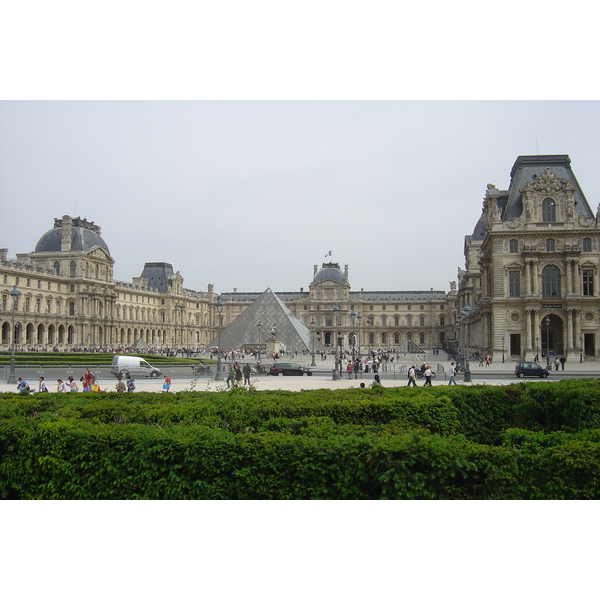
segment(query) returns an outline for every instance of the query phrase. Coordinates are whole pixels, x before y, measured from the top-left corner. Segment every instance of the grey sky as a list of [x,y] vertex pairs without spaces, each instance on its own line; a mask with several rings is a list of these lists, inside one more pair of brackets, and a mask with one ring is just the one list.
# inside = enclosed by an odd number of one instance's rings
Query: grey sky
[[9,248],[9,256],[33,250],[38,238],[63,214],[86,217],[102,227],[103,236],[116,260],[115,277],[127,281],[141,273],[145,261],[167,261],[184,276],[185,286],[202,291],[212,282],[218,291],[298,290],[311,282],[314,264],[321,264],[330,249],[333,261],[349,265],[350,282],[354,289],[446,289],[463,262],[463,236],[471,232],[479,216],[487,182],[506,190],[513,161],[521,154],[567,153],[593,211],[600,200],[600,179],[595,152],[600,135],[599,102],[521,101],[223,101],[19,102],[0,102],[0,199],[3,225],[0,246]]

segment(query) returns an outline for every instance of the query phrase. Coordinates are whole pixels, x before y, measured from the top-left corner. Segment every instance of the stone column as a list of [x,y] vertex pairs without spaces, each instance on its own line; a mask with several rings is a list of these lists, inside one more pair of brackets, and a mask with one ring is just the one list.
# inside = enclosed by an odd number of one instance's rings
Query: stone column
[[565,348],[566,352],[572,351],[574,349],[573,344],[573,327],[574,313],[574,309],[567,309],[567,318],[566,339]]
[[527,316],[527,320],[526,343],[526,350],[532,350],[532,341],[531,337],[532,333],[533,315],[533,310],[528,309],[526,312]]

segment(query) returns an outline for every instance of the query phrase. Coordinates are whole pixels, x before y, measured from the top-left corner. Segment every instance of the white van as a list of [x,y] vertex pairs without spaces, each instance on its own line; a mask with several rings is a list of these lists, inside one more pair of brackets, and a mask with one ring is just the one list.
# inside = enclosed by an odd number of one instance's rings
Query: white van
[[126,378],[129,374],[132,378],[141,377],[149,377],[154,378],[163,374],[158,368],[153,367],[146,361],[142,358],[133,356],[121,355],[114,355],[112,361],[111,373],[117,377]]

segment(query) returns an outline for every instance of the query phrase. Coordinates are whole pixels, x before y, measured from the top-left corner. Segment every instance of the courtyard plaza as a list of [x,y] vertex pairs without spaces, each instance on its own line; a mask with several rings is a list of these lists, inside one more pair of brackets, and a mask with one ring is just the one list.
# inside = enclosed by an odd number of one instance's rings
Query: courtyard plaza
[[[327,355],[326,360],[322,360],[320,355],[315,355],[315,366],[311,368],[312,356],[300,354],[296,356],[282,356],[278,362],[294,362],[312,369],[313,376],[289,376],[251,375],[251,383],[258,393],[262,390],[280,390],[295,391],[321,389],[350,389],[360,387],[361,381],[368,388],[373,380],[373,373],[358,373],[358,378],[347,379],[344,361],[341,378],[334,380],[332,374],[335,364],[334,355]],[[518,378],[514,375],[516,360],[492,360],[490,366],[480,365],[478,360],[470,361],[471,382],[465,384],[463,371],[459,372],[455,378],[458,385],[505,385],[518,382],[557,381],[564,379],[589,377],[600,378],[600,364],[595,361],[566,361],[564,371],[552,369],[547,379],[529,378]],[[379,373],[383,388],[407,386],[407,371],[413,364],[419,366],[424,363],[431,366],[436,375],[432,380],[432,386],[447,385],[450,362],[445,353],[436,354],[428,353],[400,355],[398,360],[387,364],[385,369],[380,369]],[[216,381],[213,376],[200,376],[194,379],[186,369],[164,369],[163,373],[172,379],[171,392],[194,391],[216,391],[227,390],[226,378],[229,362],[221,361],[223,381]],[[162,392],[163,378],[153,379],[136,379],[136,392]],[[98,374],[101,390],[115,391],[116,380],[105,367]],[[20,373],[15,374],[26,379],[32,390],[37,390],[38,374],[32,372]],[[7,384],[5,376],[0,382],[0,392],[16,392],[16,385]],[[56,391],[56,380],[46,377],[46,382],[51,393]],[[241,367],[247,362],[252,366],[256,365],[256,359],[242,359],[237,361]],[[261,364],[268,369],[274,360],[262,358]],[[424,385],[425,378],[416,380],[418,388]],[[545,367],[545,358],[538,363]]]

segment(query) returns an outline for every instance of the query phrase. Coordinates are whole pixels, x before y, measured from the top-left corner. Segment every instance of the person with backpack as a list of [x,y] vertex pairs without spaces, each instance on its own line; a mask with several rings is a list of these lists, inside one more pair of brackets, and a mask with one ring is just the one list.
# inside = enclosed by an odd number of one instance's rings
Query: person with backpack
[[43,377],[39,377],[38,393],[41,393],[48,392],[47,386],[45,382],[45,378]]
[[134,392],[136,388],[135,384],[135,380],[131,378],[132,377],[128,375],[127,378],[127,392],[131,392],[130,393]]
[[75,393],[79,391],[79,389],[76,382],[72,376],[68,376],[68,385],[67,383],[70,393]]
[[452,362],[449,369],[449,373],[450,377],[449,378],[448,385],[453,385],[451,384],[457,385],[456,380],[455,382],[456,369],[455,364],[456,363]]

